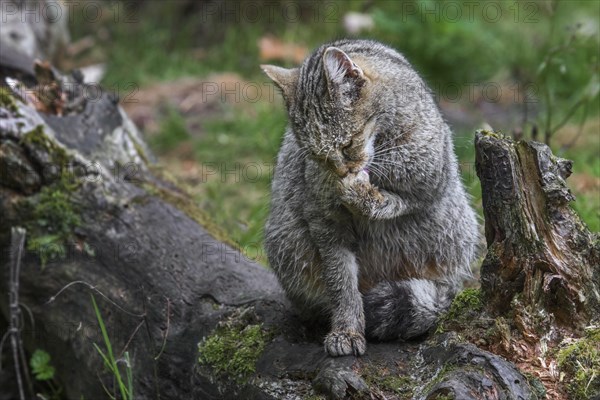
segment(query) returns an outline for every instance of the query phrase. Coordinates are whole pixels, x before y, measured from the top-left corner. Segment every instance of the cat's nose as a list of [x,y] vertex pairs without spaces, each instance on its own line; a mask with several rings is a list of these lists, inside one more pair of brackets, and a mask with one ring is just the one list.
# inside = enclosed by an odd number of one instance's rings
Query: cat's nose
[[332,165],[334,171],[338,176],[343,178],[344,177],[349,173],[349,168],[344,164],[340,162],[333,162]]
[[335,171],[337,175],[343,178],[344,177],[349,174],[349,170],[347,167],[343,166],[336,168]]
[[327,161],[328,166],[330,170],[340,177],[344,177],[348,174],[349,170],[349,168],[341,157],[331,156]]

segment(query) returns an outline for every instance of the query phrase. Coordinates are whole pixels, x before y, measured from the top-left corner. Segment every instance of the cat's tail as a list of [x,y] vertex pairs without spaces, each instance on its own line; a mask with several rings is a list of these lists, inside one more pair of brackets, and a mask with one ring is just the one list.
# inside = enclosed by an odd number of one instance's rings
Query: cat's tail
[[449,306],[457,291],[452,285],[444,284],[424,279],[409,279],[395,282],[381,282],[363,296],[363,300],[366,322],[366,333],[368,337],[380,340],[408,339],[422,335],[434,326],[440,314],[444,312]]

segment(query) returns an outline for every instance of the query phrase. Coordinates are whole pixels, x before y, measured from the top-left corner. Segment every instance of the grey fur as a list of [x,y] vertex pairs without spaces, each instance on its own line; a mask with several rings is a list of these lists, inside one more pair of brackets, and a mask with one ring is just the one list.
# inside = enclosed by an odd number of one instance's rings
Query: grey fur
[[299,68],[288,70],[271,66],[262,67],[281,89],[287,106],[289,122],[278,157],[272,188],[271,210],[265,229],[265,244],[269,261],[290,298],[305,315],[327,317],[330,323],[330,332],[325,339],[325,350],[332,355],[363,354],[365,350],[365,310],[368,336],[383,340],[418,336],[431,328],[440,312],[445,310],[465,277],[469,276],[479,237],[477,221],[461,182],[450,132],[425,84],[402,55],[378,42],[364,40],[343,40],[321,46]]

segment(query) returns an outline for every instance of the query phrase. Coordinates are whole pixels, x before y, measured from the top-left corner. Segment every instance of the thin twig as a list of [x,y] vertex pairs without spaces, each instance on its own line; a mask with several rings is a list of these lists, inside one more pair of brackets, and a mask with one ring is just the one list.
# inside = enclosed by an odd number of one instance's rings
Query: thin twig
[[143,317],[146,315],[145,313],[141,314],[137,314],[126,310],[114,301],[107,296],[94,286],[87,282],[83,281],[73,281],[61,288],[54,296],[50,297],[44,305],[47,305],[55,301],[58,296],[62,294],[62,292],[74,285],[79,284],[83,285],[96,292],[108,302],[113,305],[121,311],[129,315],[137,317]]
[[123,357],[124,353],[126,352],[129,345],[135,336],[138,331],[145,322],[145,317],[143,317],[130,336],[124,347],[121,352],[119,356],[119,358]]
[[571,118],[579,108],[580,106],[585,105],[585,103],[583,99],[581,99],[575,103],[569,110],[561,121],[558,123],[551,129],[552,133],[556,132],[564,126]]
[[19,335],[17,339],[19,344],[18,348],[19,352],[19,355],[21,359],[21,364],[23,367],[23,374],[25,378],[25,382],[27,387],[29,391],[29,393],[34,393],[33,386],[30,376],[29,371],[28,364],[23,344],[21,335]]
[[10,288],[9,299],[10,321],[9,327],[16,378],[20,399],[26,400],[21,373],[21,365],[19,331],[18,324],[20,319],[19,296],[19,283],[20,267],[26,232],[24,228],[14,227],[11,230],[10,276]]
[[159,352],[154,358],[155,362],[159,359],[163,352],[166,346],[166,343],[169,332],[170,324],[170,311],[171,303],[169,298],[166,298],[167,302],[167,323],[166,330],[163,337],[163,342],[161,348]]
[[11,332],[9,331],[7,331],[0,340],[0,372],[2,372],[2,350],[4,346],[4,344],[7,338],[8,338],[11,336]]
[[589,110],[589,102],[585,102],[584,109],[581,117],[581,121],[578,130],[577,134],[574,136],[570,142],[563,146],[562,150],[564,151],[569,149],[574,146],[582,134],[584,130],[585,119],[586,120],[587,119],[587,115]]
[[20,304],[20,308],[21,307],[27,311],[27,315],[29,316],[30,324],[31,322],[31,327],[32,331],[35,331],[35,320],[33,316],[33,314],[30,308],[24,304]]

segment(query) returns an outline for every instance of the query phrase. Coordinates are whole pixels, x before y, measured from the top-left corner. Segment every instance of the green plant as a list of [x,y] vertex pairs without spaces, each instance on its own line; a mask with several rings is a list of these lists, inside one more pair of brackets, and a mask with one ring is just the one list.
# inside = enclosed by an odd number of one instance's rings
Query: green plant
[[412,398],[416,385],[416,380],[408,376],[390,372],[388,368],[376,366],[372,364],[365,364],[362,368],[361,375],[369,386],[371,388],[375,387],[386,392],[390,392],[403,398]]
[[207,132],[194,145],[196,157],[203,167],[202,185],[197,188],[197,199],[202,206],[242,249],[247,248],[252,249],[249,258],[259,258],[262,254],[262,228],[267,217],[270,185],[277,149],[285,128],[285,115],[281,106],[263,102],[258,102],[247,107],[235,106],[226,107],[224,116],[206,119],[203,127]]
[[[45,398],[52,399],[61,399],[62,387],[55,382],[55,368],[51,364],[51,356],[45,351],[41,349],[36,349],[32,354],[29,362],[32,374],[37,382],[36,387],[39,385],[44,394]],[[48,389],[51,393],[46,393]]]
[[[93,294],[91,298],[95,314],[103,337],[104,344],[106,351],[102,350],[95,342],[93,345],[96,350],[103,360],[106,368],[113,374],[122,400],[127,400],[134,399],[133,382],[131,362],[128,352],[124,352],[123,359],[118,360],[115,358],[111,342],[108,336],[107,330]],[[125,378],[123,378],[121,370],[119,368],[119,363],[124,363],[125,367]],[[111,399],[116,399],[116,396],[110,393],[110,392],[105,386],[104,389]]]
[[48,353],[40,349],[36,349],[32,355],[30,360],[30,364],[31,368],[36,380],[41,381],[45,381],[50,380],[54,378],[55,371],[54,367],[50,363],[51,358]]

